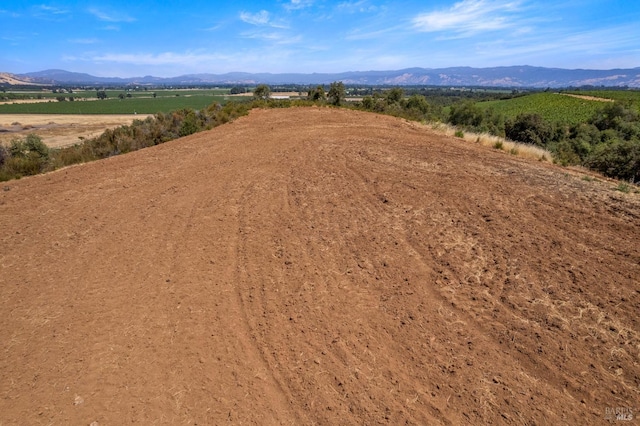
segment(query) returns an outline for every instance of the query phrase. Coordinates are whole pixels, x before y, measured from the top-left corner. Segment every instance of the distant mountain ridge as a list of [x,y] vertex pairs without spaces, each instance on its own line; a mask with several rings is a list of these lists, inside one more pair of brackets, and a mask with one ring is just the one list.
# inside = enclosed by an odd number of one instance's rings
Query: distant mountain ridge
[[234,72],[222,74],[192,74],[166,78],[149,76],[128,78],[112,77],[98,77],[87,74],[54,69],[22,74],[10,74],[14,79],[25,83],[102,85],[115,84],[155,84],[178,85],[217,84],[327,84],[337,80],[349,84],[376,85],[478,86],[483,87],[536,88],[580,87],[585,86],[625,87],[640,88],[640,68],[603,70],[549,68],[528,66],[509,66],[488,68],[456,67],[432,69],[428,68],[409,68],[400,70],[380,71],[357,71],[337,73],[256,73]]

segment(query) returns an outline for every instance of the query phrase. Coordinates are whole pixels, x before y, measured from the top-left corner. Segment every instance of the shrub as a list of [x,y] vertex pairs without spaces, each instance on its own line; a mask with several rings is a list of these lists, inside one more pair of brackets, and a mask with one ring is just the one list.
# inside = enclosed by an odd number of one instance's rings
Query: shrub
[[180,127],[178,134],[181,137],[187,136],[197,132],[199,128],[196,115],[194,110],[190,109],[191,110],[184,110],[184,118]]
[[4,146],[0,144],[0,166],[2,166],[9,157],[9,153],[8,149]]
[[39,157],[46,160],[49,156],[49,149],[39,136],[32,134],[28,134],[24,143],[24,148],[30,153],[34,153]]
[[638,122],[638,112],[625,108],[625,106],[618,102],[613,102],[598,111],[590,121],[593,124],[601,131],[609,129],[619,130],[624,123],[634,122]]
[[622,182],[618,184],[618,185],[615,189],[618,191],[625,193],[629,193],[631,189],[629,185],[629,184]]
[[482,109],[475,105],[475,103],[467,101],[457,105],[453,105],[450,110],[448,122],[456,126],[462,126],[474,128],[478,128],[482,124],[484,117],[484,113]]
[[315,89],[310,89],[308,92],[307,98],[312,101],[317,102],[322,102],[326,101],[326,93],[323,86],[322,85],[318,85]]
[[633,183],[640,181],[640,141],[629,141],[619,140],[612,143],[598,146],[585,162],[586,166],[602,173],[607,176],[632,182]]
[[269,98],[271,94],[271,90],[269,86],[264,84],[259,84],[255,89],[253,93],[254,98],[257,99],[265,100]]
[[541,146],[545,146],[552,140],[553,132],[553,126],[547,122],[538,114],[521,114],[513,121],[510,120],[505,123],[505,134],[507,138],[519,142]]
[[362,101],[362,107],[367,110],[373,110],[374,106],[374,101],[373,97],[367,95],[367,96],[364,97]]

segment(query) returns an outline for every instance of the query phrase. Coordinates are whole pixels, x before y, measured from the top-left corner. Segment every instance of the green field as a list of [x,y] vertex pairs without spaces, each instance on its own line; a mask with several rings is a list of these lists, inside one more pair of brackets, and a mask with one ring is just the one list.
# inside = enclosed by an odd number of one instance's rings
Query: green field
[[[59,102],[55,101],[36,103],[13,103],[0,105],[0,114],[131,114],[135,113],[148,114],[154,114],[160,112],[166,112],[186,108],[192,108],[198,110],[206,107],[213,103],[226,103],[226,97],[222,95],[212,95],[210,90],[208,94],[198,94],[179,92],[179,96],[171,95],[164,91],[154,99],[149,92],[144,96],[132,96],[131,98],[119,99],[117,94],[123,92],[115,92],[115,96],[108,92],[109,98],[104,100],[80,100]],[[95,99],[95,91],[91,95]]]
[[[158,97],[173,96],[213,95],[224,95],[229,94],[230,89],[224,88],[214,88],[210,89],[159,89],[155,90],[123,89],[109,89],[105,90],[109,98],[118,98],[121,94],[126,96],[135,97],[152,97],[154,92]],[[51,99],[55,100],[58,96],[73,97],[76,99],[96,99],[98,90],[93,89],[91,90],[75,90],[70,93],[54,93],[49,90],[30,91],[22,90],[12,91],[10,90],[0,93],[0,99],[4,97],[19,99]]]
[[[596,111],[606,106],[605,102],[580,99],[556,93],[543,92],[545,93],[537,93],[506,100],[480,102],[476,104],[483,109],[492,108],[497,112],[503,115],[507,118],[515,118],[521,114],[537,114],[549,121],[555,123],[572,125],[587,121],[593,116]],[[584,91],[582,94],[588,94]]]
[[[17,103],[8,102],[0,105],[0,114],[129,114],[133,113],[152,114],[160,112],[169,112],[174,110],[186,108],[201,109],[215,102],[220,103],[226,102],[226,97],[231,89],[223,88],[191,89],[163,89],[151,90],[129,89],[106,89],[107,99],[97,101],[97,90],[75,90],[71,93],[54,93],[50,91],[20,91],[0,93],[0,97],[14,96],[18,99],[37,99],[46,100],[50,102],[34,103]],[[65,97],[65,102],[60,102],[55,98]],[[74,100],[70,101],[71,96]]]

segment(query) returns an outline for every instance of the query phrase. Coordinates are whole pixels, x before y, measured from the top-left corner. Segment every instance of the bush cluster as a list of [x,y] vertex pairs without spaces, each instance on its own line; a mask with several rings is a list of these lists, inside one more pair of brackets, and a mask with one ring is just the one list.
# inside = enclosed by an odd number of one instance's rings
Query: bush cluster
[[399,88],[394,88],[382,93],[375,93],[363,97],[362,101],[355,104],[357,108],[363,109],[369,111],[391,115],[417,121],[435,121],[441,118],[442,112],[442,108],[429,103],[423,94],[415,94],[407,98],[404,95],[403,89]]
[[449,123],[471,131],[488,133],[522,143],[535,145],[547,149],[553,153],[555,161],[563,165],[582,165],[602,173],[607,176],[636,183],[640,181],[640,117],[636,110],[619,102],[610,103],[598,111],[586,122],[575,125],[558,124],[546,120],[537,114],[522,114],[513,119],[507,119],[490,109],[483,109],[471,102],[464,102],[452,106],[446,119]]
[[29,134],[24,140],[18,139],[13,139],[8,147],[0,146],[0,181],[7,180],[28,175],[38,174],[45,170],[50,159],[50,150],[38,136],[34,134]]

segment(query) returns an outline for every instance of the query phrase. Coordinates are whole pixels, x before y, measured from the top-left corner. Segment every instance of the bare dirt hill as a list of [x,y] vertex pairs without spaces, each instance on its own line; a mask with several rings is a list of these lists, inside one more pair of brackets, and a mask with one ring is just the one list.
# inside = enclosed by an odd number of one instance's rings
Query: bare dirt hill
[[255,111],[233,123],[154,148],[4,184],[0,189],[0,424],[368,424],[601,424],[617,412],[636,417],[640,404],[640,196],[612,191],[614,183],[587,181],[556,166],[526,160],[433,133],[419,125],[384,116],[341,110],[311,108]]
[[0,72],[0,84],[15,85],[36,85],[38,84],[33,82],[28,79],[24,79],[10,73]]

